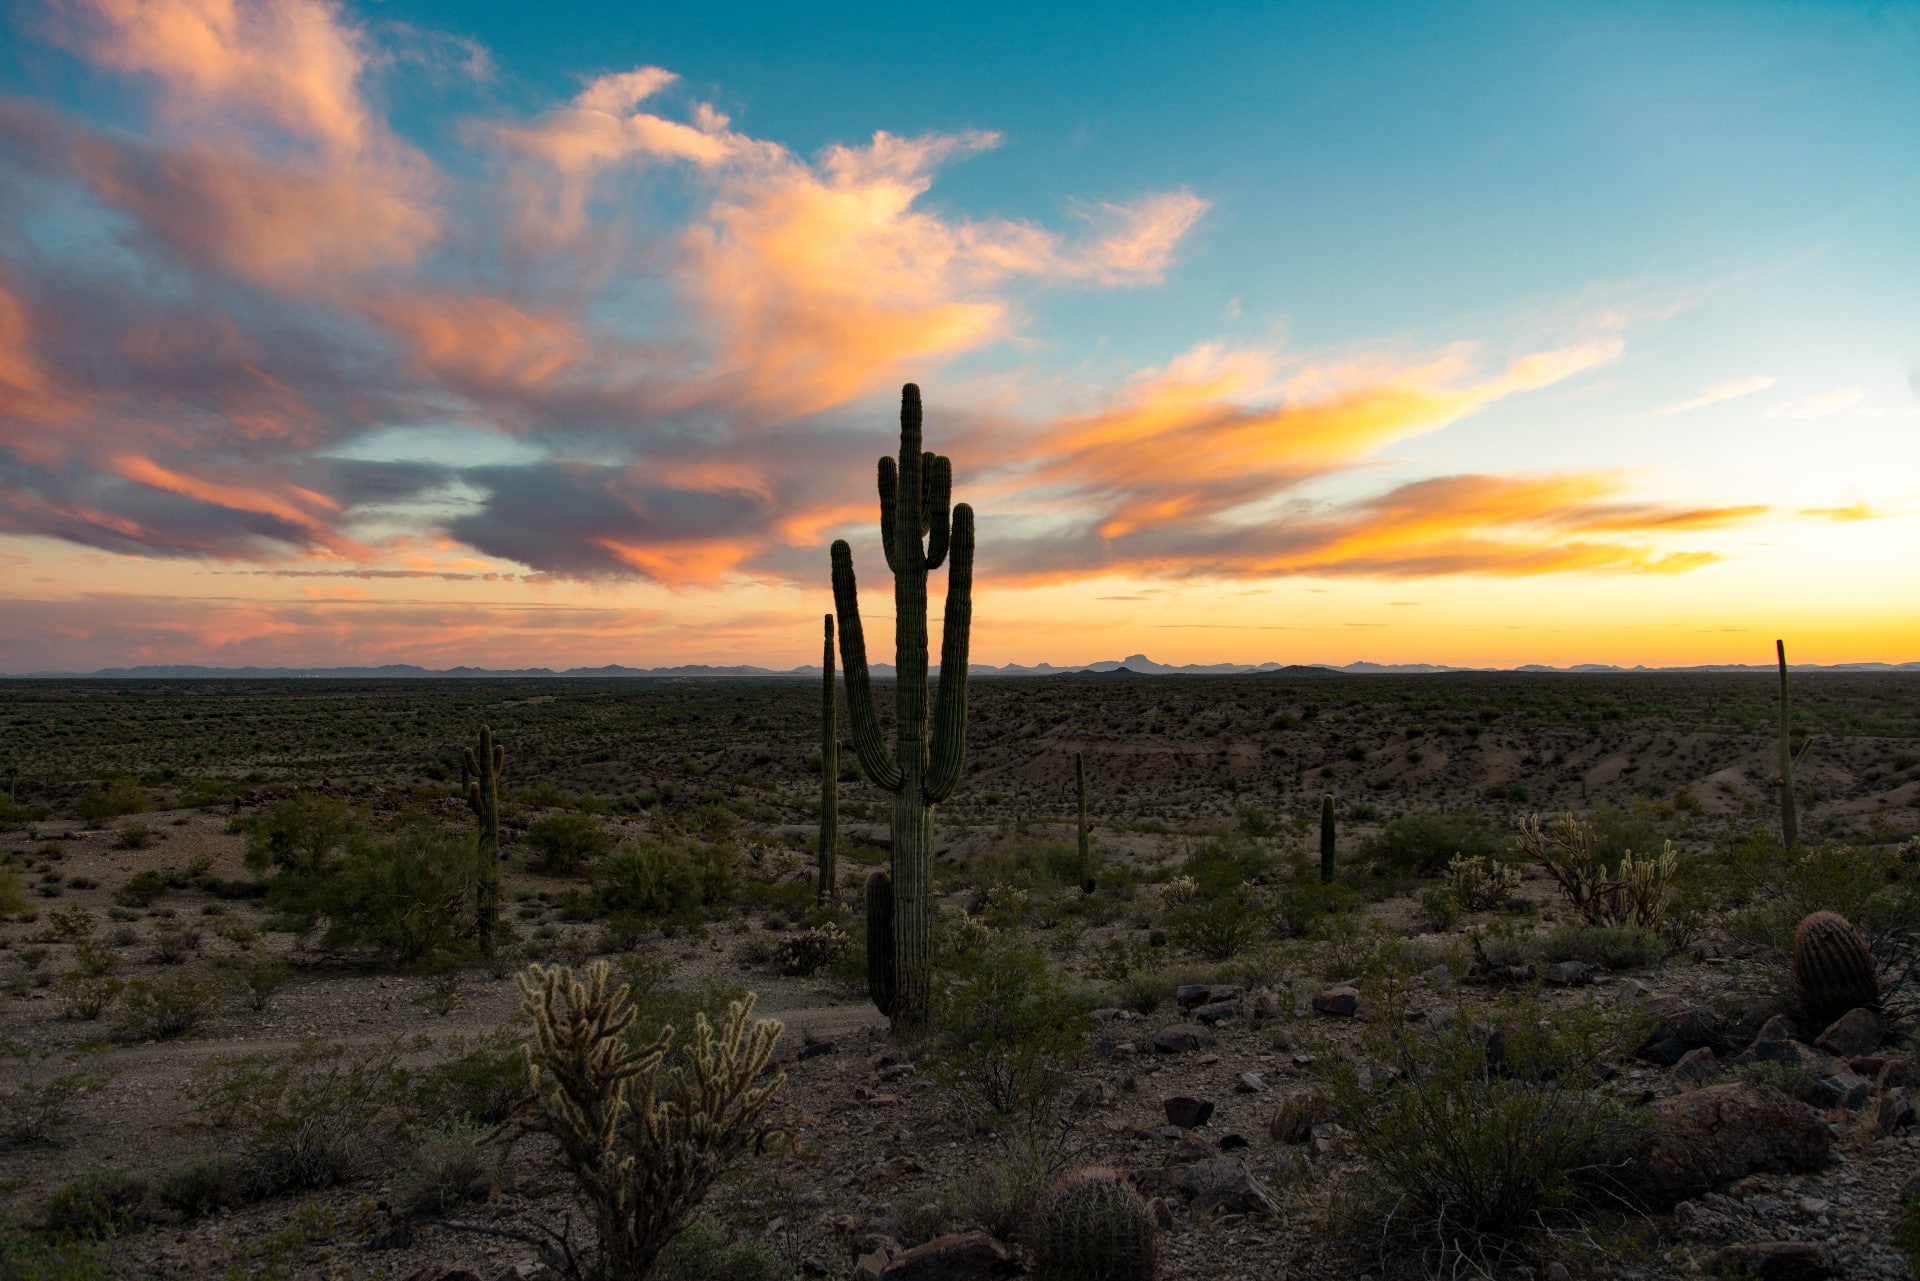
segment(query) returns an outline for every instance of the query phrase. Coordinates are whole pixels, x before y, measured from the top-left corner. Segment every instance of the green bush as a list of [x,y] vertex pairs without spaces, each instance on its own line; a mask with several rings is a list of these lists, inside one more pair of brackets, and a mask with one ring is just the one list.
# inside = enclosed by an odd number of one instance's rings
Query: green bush
[[302,879],[320,879],[328,873],[336,855],[346,847],[358,830],[358,816],[344,800],[304,791],[274,802],[251,823],[248,833],[247,866],[257,873],[276,868]]
[[156,871],[149,870],[141,872],[130,878],[115,897],[117,902],[124,906],[148,908],[169,889],[167,878]]
[[25,880],[18,868],[9,863],[0,863],[0,917],[18,915],[30,911],[31,905],[27,894]]
[[1168,916],[1168,935],[1181,947],[1206,960],[1221,961],[1232,958],[1259,938],[1266,929],[1266,919],[1246,895],[1224,894],[1214,897],[1197,899],[1176,907]]
[[939,1048],[933,1073],[976,1112],[997,1117],[1034,1117],[1049,1105],[1068,1080],[1085,1047],[1091,1017],[1072,1000],[1066,978],[1050,967],[1041,951],[998,937],[986,945],[960,954],[939,974],[933,1009]]
[[439,1218],[467,1201],[484,1199],[495,1184],[498,1161],[485,1150],[490,1128],[469,1122],[458,1122],[425,1131],[392,1180],[392,1205],[396,1216],[409,1219]]
[[81,1241],[109,1239],[137,1223],[148,1192],[146,1180],[129,1172],[115,1169],[89,1173],[57,1189],[43,1211],[42,1229],[57,1240]]
[[1394,819],[1383,830],[1362,841],[1362,855],[1400,873],[1427,876],[1436,875],[1456,856],[1493,858],[1501,853],[1503,844],[1476,810],[1407,814]]
[[[54,1143],[56,1130],[71,1120],[69,1108],[79,1096],[97,1093],[107,1084],[111,1074],[99,1074],[76,1069],[49,1075],[37,1070],[0,1089],[0,1148],[33,1146]],[[43,1068],[50,1055],[0,1041],[0,1058],[14,1059],[35,1068]]]
[[1670,951],[1666,940],[1652,930],[1628,925],[1602,926],[1568,921],[1558,926],[1539,942],[1540,954],[1548,963],[1575,960],[1601,965],[1611,970],[1625,970],[1657,964]]
[[153,843],[154,833],[147,825],[140,823],[124,824],[117,832],[112,847],[118,850],[138,850],[147,848]]
[[584,814],[568,811],[549,815],[533,822],[527,830],[526,841],[535,850],[534,870],[551,875],[570,875],[584,864],[604,855],[613,843],[598,821]]
[[643,918],[690,918],[729,899],[734,879],[732,848],[721,844],[701,844],[681,838],[658,838],[649,836],[627,841],[603,861],[598,880],[598,897],[602,910],[613,915],[628,914]]
[[247,1190],[244,1170],[240,1162],[231,1157],[222,1156],[196,1161],[160,1176],[153,1181],[152,1189],[155,1200],[185,1220],[192,1220],[245,1203]]
[[220,996],[220,987],[213,980],[189,970],[181,970],[156,979],[132,979],[122,991],[116,1030],[130,1040],[167,1040],[181,1037],[198,1025],[215,1008]]
[[732,1239],[707,1224],[696,1223],[683,1230],[661,1252],[648,1275],[650,1281],[792,1281],[793,1271],[760,1242],[748,1239]]
[[473,930],[479,870],[476,840],[470,832],[455,836],[425,822],[408,822],[386,840],[357,843],[308,901],[327,917],[327,945],[372,947],[409,963],[456,952]]
[[91,823],[143,812],[151,808],[151,798],[129,778],[119,777],[99,783],[82,796],[76,806],[79,817]]

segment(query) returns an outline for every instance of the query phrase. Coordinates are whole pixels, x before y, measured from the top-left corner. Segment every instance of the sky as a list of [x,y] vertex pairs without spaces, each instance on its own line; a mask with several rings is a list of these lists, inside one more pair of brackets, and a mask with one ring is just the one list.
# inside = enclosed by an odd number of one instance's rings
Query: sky
[[1766,663],[1779,636],[1798,662],[1920,660],[1920,4],[782,5],[508,4],[463,0],[26,0],[0,23],[0,672],[141,665],[817,663],[832,539],[851,540],[869,629],[891,630],[873,468],[897,444],[900,385],[923,387],[928,447],[953,458],[954,494],[978,512],[973,660],[1068,664],[1145,652],[1160,662]]

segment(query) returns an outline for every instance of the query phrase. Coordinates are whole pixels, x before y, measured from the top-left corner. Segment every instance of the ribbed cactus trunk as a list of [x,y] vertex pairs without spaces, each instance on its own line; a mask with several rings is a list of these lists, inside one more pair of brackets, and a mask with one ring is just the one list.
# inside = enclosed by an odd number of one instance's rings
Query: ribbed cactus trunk
[[1092,866],[1090,835],[1087,812],[1083,753],[1075,752],[1075,775],[1077,806],[1077,833],[1078,877],[1083,893],[1091,894],[1095,888]]
[[1320,879],[1322,884],[1330,884],[1334,878],[1337,844],[1335,817],[1335,802],[1332,794],[1324,794],[1321,812],[1320,851]]
[[476,817],[478,826],[476,857],[478,874],[476,901],[476,940],[482,955],[492,956],[499,915],[500,896],[499,781],[504,767],[504,747],[494,741],[489,727],[480,729],[478,749],[466,749],[463,758],[463,771],[468,780],[466,787],[467,804]]
[[823,675],[821,721],[821,775],[817,903],[824,905],[832,901],[836,894],[837,858],[837,801],[839,766],[839,747],[835,688],[834,619],[830,613],[824,616]]
[[[948,798],[957,782],[964,754],[968,648],[970,631],[973,512],[966,503],[950,507],[952,466],[947,458],[922,451],[922,409],[917,385],[902,388],[900,459],[881,458],[878,473],[883,548],[895,581],[896,744],[890,755],[881,732],[871,687],[849,544],[839,539],[831,548],[833,587],[854,743],[863,772],[877,786],[892,793],[893,1023],[904,1031],[926,1024],[931,990],[931,905],[933,807]],[[951,552],[937,703],[929,725],[927,575],[946,560]]]
[[1781,776],[1780,781],[1780,813],[1784,846],[1789,851],[1796,851],[1799,845],[1794,777],[1795,758],[1790,745],[1788,673],[1783,640],[1776,640],[1776,647],[1780,687],[1779,750]]

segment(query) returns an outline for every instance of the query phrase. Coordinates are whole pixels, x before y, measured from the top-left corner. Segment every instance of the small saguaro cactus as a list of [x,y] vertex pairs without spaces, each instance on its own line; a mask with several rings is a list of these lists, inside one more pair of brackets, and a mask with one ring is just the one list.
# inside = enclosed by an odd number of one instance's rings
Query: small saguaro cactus
[[1092,854],[1087,812],[1084,766],[1082,753],[1075,752],[1075,777],[1077,804],[1077,859],[1078,877],[1083,893],[1092,894],[1096,887],[1092,866]]
[[876,870],[868,876],[865,887],[866,931],[866,955],[869,995],[878,1010],[891,1018],[894,1006],[894,954],[892,948],[894,906],[892,880],[887,870]]
[[1320,824],[1320,879],[1323,884],[1331,883],[1334,878],[1337,843],[1335,820],[1335,798],[1329,793],[1323,796]]
[[1799,849],[1799,840],[1794,775],[1796,768],[1812,746],[1812,736],[1808,737],[1796,753],[1790,744],[1788,673],[1783,640],[1776,640],[1776,648],[1780,687],[1779,757],[1780,763],[1780,812],[1784,845],[1790,852]]
[[821,719],[821,774],[817,902],[823,906],[833,900],[836,890],[839,747],[835,692],[834,618],[831,613],[824,615],[823,673]]
[[[927,1023],[931,998],[933,807],[949,798],[958,780],[964,755],[974,527],[973,510],[966,504],[951,505],[952,469],[948,458],[922,451],[922,409],[919,387],[909,383],[902,389],[900,458],[881,457],[878,470],[882,544],[894,580],[896,744],[891,754],[883,737],[872,690],[849,544],[836,539],[830,552],[841,656],[855,747],[862,770],[874,785],[891,793],[893,1010],[889,1015],[898,1029],[913,1029]],[[928,573],[950,558],[937,701],[928,724]]]
[[1029,1234],[1037,1275],[1051,1281],[1153,1281],[1157,1274],[1157,1228],[1151,1211],[1125,1177],[1110,1167],[1090,1166],[1067,1173],[1051,1186],[1036,1204]]
[[1793,939],[1792,962],[1802,1008],[1809,1024],[1809,1035],[1816,1035],[1844,1013],[1856,1008],[1879,1009],[1881,995],[1870,944],[1845,917],[1824,909],[1811,914],[1798,925]]
[[500,891],[499,782],[504,767],[504,747],[494,741],[490,728],[481,727],[477,749],[466,749],[463,758],[463,775],[466,779],[466,802],[477,819],[478,833],[476,855],[478,870],[476,913],[476,939],[482,954],[491,955],[499,916]]

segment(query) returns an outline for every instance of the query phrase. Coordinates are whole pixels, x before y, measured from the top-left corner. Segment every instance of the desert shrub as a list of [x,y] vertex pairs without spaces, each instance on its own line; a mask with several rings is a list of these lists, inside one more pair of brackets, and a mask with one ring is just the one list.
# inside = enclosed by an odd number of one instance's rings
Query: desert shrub
[[1181,947],[1206,960],[1220,961],[1230,959],[1259,938],[1266,928],[1266,920],[1249,894],[1224,894],[1214,897],[1197,899],[1175,908],[1168,916],[1168,935]]
[[241,982],[247,993],[250,1007],[256,1011],[265,1011],[278,991],[290,980],[290,970],[286,961],[275,956],[250,955],[239,959],[235,967]]
[[938,975],[933,1010],[939,1041],[933,1075],[955,1092],[968,1108],[984,1116],[1037,1118],[1065,1085],[1085,1046],[1092,1019],[1071,1000],[1068,984],[1037,949],[997,937],[993,944],[962,955]]
[[1291,938],[1320,930],[1332,915],[1351,911],[1357,901],[1356,892],[1349,886],[1336,882],[1322,884],[1315,876],[1288,880],[1273,889],[1266,901],[1272,928],[1277,933]]
[[119,966],[119,958],[112,950],[88,939],[75,948],[75,967],[63,973],[59,986],[68,1017],[89,1022],[101,1016],[119,994],[125,984],[115,974]]
[[150,959],[155,963],[167,965],[180,965],[199,952],[202,939],[201,929],[168,920],[159,923],[149,937]]
[[1605,1087],[1606,1059],[1631,1039],[1632,1030],[1591,1009],[1545,1017],[1538,1006],[1516,1006],[1487,1012],[1486,1021],[1503,1030],[1496,1040],[1468,1010],[1440,1029],[1384,1021],[1368,1029],[1366,1050],[1373,1074],[1365,1078],[1352,1063],[1336,1066],[1326,1085],[1338,1122],[1352,1132],[1354,1148],[1367,1164],[1358,1184],[1364,1220],[1382,1234],[1382,1244],[1420,1251],[1430,1271],[1448,1270],[1462,1260],[1484,1265],[1529,1232],[1553,1226],[1618,1193],[1640,1134],[1636,1121]]
[[348,845],[357,831],[358,818],[351,806],[342,800],[306,790],[273,802],[249,824],[246,865],[256,873],[276,868],[299,879],[313,880],[326,876],[336,855]]
[[56,1131],[71,1120],[70,1107],[82,1096],[97,1093],[107,1085],[110,1075],[77,1069],[50,1073],[43,1071],[50,1056],[10,1043],[0,1042],[0,1058],[15,1060],[27,1066],[28,1074],[0,1089],[0,1147],[23,1147],[54,1143]]
[[395,1147],[414,1120],[414,1075],[401,1064],[401,1044],[355,1050],[341,1044],[312,1040],[294,1050],[222,1060],[186,1087],[190,1105],[203,1124],[232,1136],[248,1199],[277,1195],[287,1191],[329,1187],[360,1175]]
[[442,1044],[443,1059],[418,1073],[414,1109],[427,1122],[444,1126],[470,1125],[495,1126],[507,1120],[528,1094],[524,1062],[520,1050],[520,1038],[510,1029],[503,1028],[471,1038],[455,1037]]
[[15,796],[11,787],[6,793],[0,793],[0,830],[8,830],[46,817],[48,812],[44,807],[31,806],[20,803]]
[[221,987],[212,979],[189,970],[181,970],[156,979],[132,979],[122,991],[116,1029],[123,1037],[133,1040],[167,1040],[181,1037],[198,1025],[218,1003]]
[[568,811],[546,816],[533,822],[527,829],[526,842],[535,850],[534,869],[543,873],[555,875],[571,874],[583,865],[605,854],[612,844],[611,838],[597,821],[585,814]]
[[151,808],[151,798],[129,778],[121,777],[100,782],[81,796],[76,806],[79,817],[91,823],[143,812]]
[[1496,907],[1504,903],[1517,891],[1520,881],[1519,869],[1483,856],[1460,855],[1449,861],[1445,872],[1447,886],[1460,906],[1469,911],[1480,911]]
[[1501,843],[1476,810],[1463,810],[1400,815],[1362,843],[1362,855],[1402,874],[1437,875],[1454,856],[1492,858],[1499,853]]
[[1460,905],[1452,890],[1445,885],[1424,887],[1421,891],[1418,898],[1423,923],[1429,931],[1439,933],[1450,931],[1458,921]]
[[763,1243],[755,1240],[730,1238],[707,1224],[695,1223],[688,1226],[663,1249],[648,1276],[650,1281],[792,1281],[792,1270]]
[[590,1269],[613,1279],[645,1277],[660,1252],[677,1236],[719,1176],[742,1155],[763,1149],[776,1130],[763,1116],[786,1080],[777,1069],[761,1080],[781,1028],[774,1020],[749,1021],[754,998],[734,1002],[719,1030],[699,1015],[684,1050],[674,1053],[675,1028],[642,1043],[626,1039],[637,1018],[626,986],[613,987],[610,966],[600,961],[587,970],[583,984],[565,967],[532,967],[520,978],[525,1008],[534,1025],[526,1056],[535,1097],[528,1124],[552,1136],[594,1223],[597,1239]]
[[95,918],[86,909],[77,907],[69,909],[52,909],[47,915],[47,922],[44,928],[36,937],[36,941],[77,943],[90,937],[96,926]]
[[0,863],[0,917],[20,915],[30,910],[30,901],[27,895],[25,880],[19,869],[10,863]]
[[1237,831],[1210,837],[1189,853],[1182,866],[1182,874],[1193,879],[1198,897],[1214,897],[1238,893],[1244,884],[1261,879],[1274,864],[1274,857],[1261,843],[1242,832]]
[[0,1276],[38,1281],[116,1281],[123,1275],[112,1267],[107,1246],[98,1241],[50,1240],[40,1235],[18,1230],[8,1223],[0,1222]]
[[153,843],[154,834],[151,828],[142,823],[130,823],[118,829],[112,847],[119,850],[138,850],[147,848]]
[[1601,965],[1611,970],[1625,970],[1656,964],[1666,956],[1669,950],[1666,940],[1653,931],[1641,927],[1624,925],[1600,926],[1568,921],[1560,925],[1539,942],[1541,957],[1548,962],[1575,960]]
[[327,917],[327,945],[371,947],[407,963],[438,955],[454,954],[472,930],[475,914],[471,907],[479,877],[477,845],[471,833],[456,836],[425,822],[409,822],[384,840],[360,842],[342,858],[326,883],[309,901]]
[[1658,851],[1626,851],[1611,865],[1593,822],[1568,813],[1543,830],[1536,815],[1522,823],[1516,849],[1552,874],[1569,904],[1591,924],[1658,927],[1664,920],[1679,862],[1669,841]]
[[1802,1103],[1811,1103],[1821,1090],[1821,1080],[1813,1071],[1797,1063],[1765,1061],[1730,1066],[1728,1073],[1732,1078],[1770,1087]]
[[445,1126],[432,1128],[421,1134],[392,1180],[392,1204],[395,1215],[405,1219],[441,1217],[463,1203],[486,1198],[495,1183],[499,1161],[485,1149],[491,1128],[469,1122],[456,1122]]
[[185,1220],[192,1220],[245,1203],[247,1188],[245,1170],[239,1161],[229,1156],[218,1156],[193,1162],[155,1178],[152,1184],[153,1197],[160,1204]]
[[62,1186],[53,1193],[42,1213],[42,1229],[55,1239],[78,1240],[100,1240],[109,1239],[137,1223],[149,1190],[145,1180],[125,1170],[109,1169],[86,1174]]
[[950,1180],[940,1204],[950,1218],[967,1223],[978,1223],[998,1239],[1015,1239],[1026,1227],[1039,1196],[1057,1176],[1068,1160],[1060,1144],[1041,1135],[1009,1135],[985,1168],[970,1172],[969,1177]]
[[141,872],[130,878],[115,897],[117,903],[128,907],[147,908],[169,889],[167,878],[158,872],[149,870]]
[[733,885],[732,850],[720,844],[703,845],[676,837],[660,838],[647,836],[625,842],[602,862],[597,886],[601,909],[611,914],[629,914],[644,918],[690,918],[727,900]]

